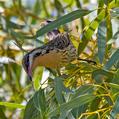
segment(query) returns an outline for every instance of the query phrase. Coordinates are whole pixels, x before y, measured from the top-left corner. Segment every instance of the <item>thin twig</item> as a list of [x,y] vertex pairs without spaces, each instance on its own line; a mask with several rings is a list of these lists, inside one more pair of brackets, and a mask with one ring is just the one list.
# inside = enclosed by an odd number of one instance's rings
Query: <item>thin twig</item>
[[86,59],[77,58],[78,60],[85,61],[89,63],[94,63],[92,64],[97,65],[97,63],[96,62],[92,60]]

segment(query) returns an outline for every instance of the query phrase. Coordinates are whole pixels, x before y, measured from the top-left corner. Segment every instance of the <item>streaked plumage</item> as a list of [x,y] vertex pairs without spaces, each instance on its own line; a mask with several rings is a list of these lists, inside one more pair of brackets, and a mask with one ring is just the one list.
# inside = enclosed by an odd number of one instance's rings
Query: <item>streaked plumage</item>
[[25,70],[31,78],[32,76],[32,70],[36,68],[38,66],[43,66],[49,68],[58,69],[64,66],[65,66],[72,61],[77,58],[76,50],[71,41],[70,40],[68,33],[63,34],[58,31],[54,38],[46,44],[31,51],[24,56],[23,61],[23,65]]

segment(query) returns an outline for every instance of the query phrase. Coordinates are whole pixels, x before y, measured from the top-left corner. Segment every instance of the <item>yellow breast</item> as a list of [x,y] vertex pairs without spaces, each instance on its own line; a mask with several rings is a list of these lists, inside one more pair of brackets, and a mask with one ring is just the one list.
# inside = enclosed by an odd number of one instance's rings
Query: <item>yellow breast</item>
[[66,65],[75,59],[76,59],[76,50],[74,48],[72,49],[69,47],[68,47],[63,50],[53,50],[48,53],[47,53],[43,55],[41,55],[39,56],[34,59],[32,67],[33,69],[38,66],[43,66],[49,68],[58,69]]
[[54,68],[55,69],[60,68],[60,63],[62,60],[61,53],[54,50],[52,50],[52,51],[46,54],[39,56],[35,58],[32,66],[33,70],[36,66],[40,65],[38,66],[44,66],[48,68]]

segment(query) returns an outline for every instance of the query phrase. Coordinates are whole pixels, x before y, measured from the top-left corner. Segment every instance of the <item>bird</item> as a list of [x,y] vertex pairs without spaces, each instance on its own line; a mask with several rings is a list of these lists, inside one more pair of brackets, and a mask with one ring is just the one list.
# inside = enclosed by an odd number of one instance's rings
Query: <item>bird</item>
[[[29,52],[23,57],[22,64],[24,69],[28,75],[29,79],[32,80],[32,74],[34,69],[38,66],[43,66],[47,68],[56,69],[56,70],[66,66],[67,65],[71,62],[75,60],[77,57],[77,53],[76,49],[73,44],[71,40],[70,41],[69,33],[62,33],[57,29],[53,29],[53,30],[47,33],[48,39],[49,37],[49,42],[40,47],[38,47]],[[46,25],[52,21],[46,21],[45,24]]]

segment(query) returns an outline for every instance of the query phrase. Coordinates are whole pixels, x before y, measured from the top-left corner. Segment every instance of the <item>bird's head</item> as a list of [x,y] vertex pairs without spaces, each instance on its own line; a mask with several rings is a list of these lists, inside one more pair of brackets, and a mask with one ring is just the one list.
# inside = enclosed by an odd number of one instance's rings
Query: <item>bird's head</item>
[[24,69],[28,75],[28,77],[31,81],[32,79],[32,69],[31,68],[32,64],[31,60],[32,61],[30,58],[29,54],[27,54],[23,57],[22,64]]
[[[60,31],[56,28],[54,29],[53,30],[48,32],[47,35],[48,40],[50,41],[57,37],[58,34],[60,34]],[[47,20],[41,23],[41,27],[43,27],[53,22],[52,20]]]

